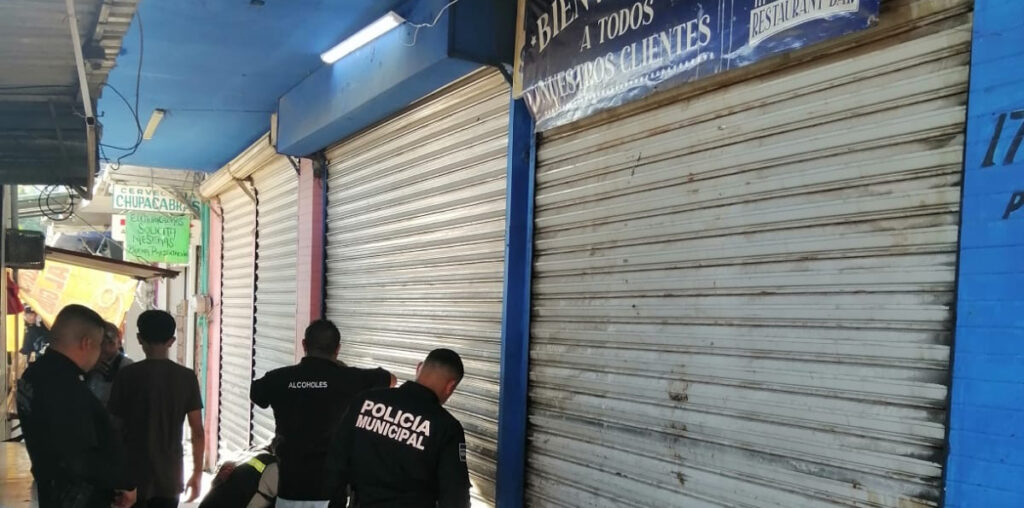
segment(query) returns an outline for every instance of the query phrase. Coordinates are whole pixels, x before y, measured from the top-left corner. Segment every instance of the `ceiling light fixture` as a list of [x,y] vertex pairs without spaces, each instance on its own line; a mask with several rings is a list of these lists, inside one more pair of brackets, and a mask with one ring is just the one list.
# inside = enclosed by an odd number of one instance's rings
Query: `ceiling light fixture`
[[166,114],[166,110],[160,109],[155,109],[152,114],[143,133],[143,139],[148,141],[152,139],[158,126]]
[[332,64],[352,52],[401,25],[406,20],[393,11],[389,11],[388,13],[341,42],[329,50],[321,54],[322,61],[327,64]]

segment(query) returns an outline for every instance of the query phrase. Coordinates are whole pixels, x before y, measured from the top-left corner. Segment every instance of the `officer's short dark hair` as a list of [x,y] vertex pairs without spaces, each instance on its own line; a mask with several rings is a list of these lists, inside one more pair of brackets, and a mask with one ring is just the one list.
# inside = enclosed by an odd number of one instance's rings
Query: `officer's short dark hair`
[[305,330],[304,341],[307,352],[313,352],[325,355],[334,355],[340,344],[340,332],[336,326],[332,321],[325,319],[320,319],[312,322]]
[[441,348],[430,352],[424,362],[424,366],[444,369],[448,371],[456,381],[461,381],[464,376],[464,367],[461,358],[455,351],[449,349]]
[[76,325],[83,325],[100,329],[104,329],[106,322],[98,313],[87,307],[75,304],[71,304],[63,308],[58,314],[53,323],[53,335],[59,339],[64,329]]
[[163,344],[174,338],[176,327],[176,323],[174,317],[165,311],[159,310],[149,310],[142,313],[137,320],[138,333],[140,341],[150,344]]

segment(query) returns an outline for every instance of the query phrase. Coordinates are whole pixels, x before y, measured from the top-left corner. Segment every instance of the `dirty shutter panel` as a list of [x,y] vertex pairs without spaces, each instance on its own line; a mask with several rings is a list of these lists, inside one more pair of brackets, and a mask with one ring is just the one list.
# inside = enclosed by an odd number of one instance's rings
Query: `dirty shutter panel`
[[382,366],[407,381],[413,378],[416,364],[433,348],[449,347],[462,355],[468,374],[447,407],[466,429],[474,495],[485,501],[481,506],[493,504],[496,459],[496,434],[504,236],[507,133],[509,89],[498,73],[488,71],[460,81],[380,126],[329,149],[327,252],[327,316],[338,324],[342,334],[342,359],[358,367]]
[[[295,363],[296,280],[298,213],[298,176],[285,157],[275,157],[271,165],[254,174],[253,179],[258,193],[255,318],[254,355],[255,378],[260,378],[268,371]],[[272,410],[253,407],[254,444],[268,443],[274,436],[275,424]]]
[[223,222],[221,365],[220,398],[219,457],[228,457],[248,447],[250,443],[251,425],[251,403],[249,397],[249,390],[252,377],[253,317],[253,293],[256,216],[255,205],[246,193],[235,187],[221,195]]
[[970,33],[968,3],[948,1],[884,2],[882,19],[907,18],[901,34],[856,45],[842,53],[606,122],[561,130],[541,140],[538,155],[527,500],[535,507],[884,507],[937,506],[940,500]]

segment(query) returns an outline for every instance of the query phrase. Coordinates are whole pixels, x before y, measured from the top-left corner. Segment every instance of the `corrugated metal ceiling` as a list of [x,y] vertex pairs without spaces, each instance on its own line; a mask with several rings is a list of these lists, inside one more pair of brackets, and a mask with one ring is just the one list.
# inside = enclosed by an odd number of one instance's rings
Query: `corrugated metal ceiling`
[[[65,3],[61,0],[0,0],[0,67],[5,70],[0,74],[0,181],[7,183],[59,183],[82,185],[87,179],[87,155],[84,122]],[[92,102],[98,99],[104,81],[114,65],[137,5],[138,0],[76,0],[76,9]]]

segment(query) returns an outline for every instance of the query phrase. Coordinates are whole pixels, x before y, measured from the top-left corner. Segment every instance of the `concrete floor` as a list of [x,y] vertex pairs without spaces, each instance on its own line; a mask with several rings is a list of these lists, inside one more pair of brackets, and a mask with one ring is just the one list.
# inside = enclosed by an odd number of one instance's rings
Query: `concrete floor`
[[[0,508],[36,508],[33,489],[33,481],[31,473],[31,464],[23,443],[13,443],[1,442],[0,447]],[[213,476],[205,474],[203,484],[203,494],[209,491],[209,486]],[[199,503],[182,503],[179,508],[195,508]]]
[[0,447],[0,508],[22,508],[35,507],[32,485],[33,481],[30,469],[31,465],[24,447],[23,443],[15,443],[1,442]]

